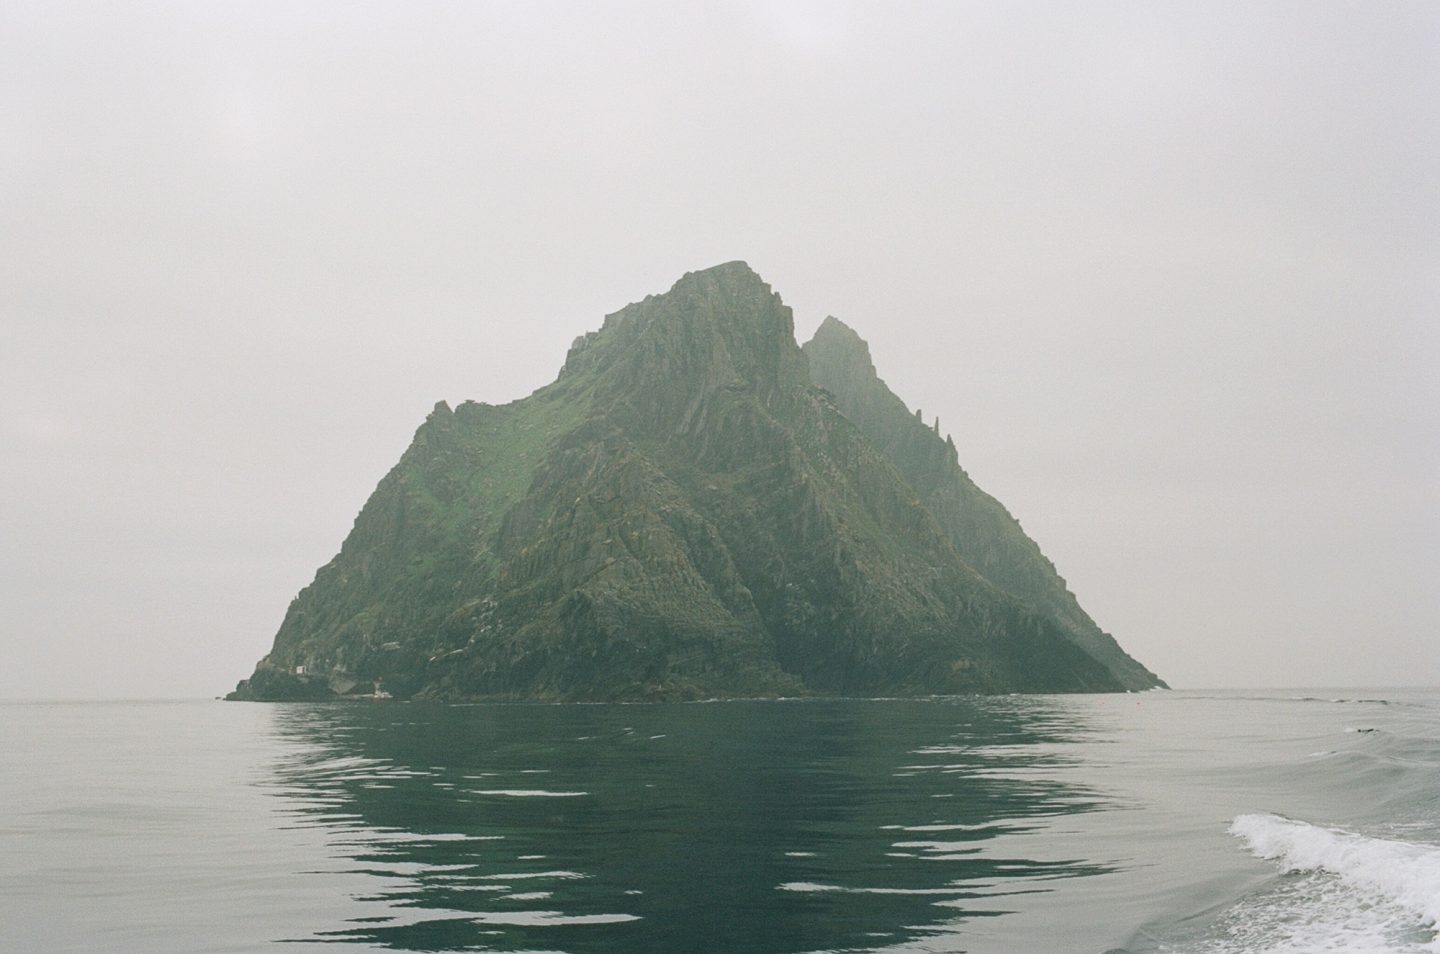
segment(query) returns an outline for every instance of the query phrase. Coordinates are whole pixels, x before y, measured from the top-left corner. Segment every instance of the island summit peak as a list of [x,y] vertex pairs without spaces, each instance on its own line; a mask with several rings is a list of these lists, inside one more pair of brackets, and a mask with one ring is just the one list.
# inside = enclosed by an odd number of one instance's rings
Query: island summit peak
[[270,650],[230,699],[328,699],[382,695],[413,699],[652,700],[791,695],[882,695],[1030,691],[1110,691],[1163,686],[1086,615],[1047,559],[1000,504],[975,486],[959,466],[954,443],[918,421],[875,373],[863,340],[838,319],[828,318],[803,351],[794,339],[792,311],[749,265],[737,261],[686,274],[669,289],[609,314],[600,330],[577,337],[556,382],[505,406],[439,403],[400,460],[376,487],[339,551],[290,605]]

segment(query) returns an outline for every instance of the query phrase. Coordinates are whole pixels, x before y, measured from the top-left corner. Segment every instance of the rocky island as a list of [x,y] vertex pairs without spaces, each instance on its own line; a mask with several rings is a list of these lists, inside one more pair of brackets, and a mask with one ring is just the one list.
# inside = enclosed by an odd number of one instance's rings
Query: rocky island
[[575,341],[555,382],[505,406],[439,403],[365,505],[339,552],[293,600],[268,654],[228,698],[247,700],[319,700],[381,693],[399,698],[603,701],[794,695],[860,696],[1023,691],[1122,691],[1164,685],[1091,620],[1050,563],[1005,508],[975,485],[960,466],[954,443],[917,418],[877,375],[864,341],[832,317],[802,349],[795,340],[791,310],[747,264],[735,262],[684,275],[668,292],[625,307]]

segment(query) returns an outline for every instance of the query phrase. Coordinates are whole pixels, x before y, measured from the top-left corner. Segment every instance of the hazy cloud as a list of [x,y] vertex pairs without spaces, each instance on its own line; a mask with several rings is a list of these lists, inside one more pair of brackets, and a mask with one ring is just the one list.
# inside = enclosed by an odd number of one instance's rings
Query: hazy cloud
[[436,399],[509,401],[552,379],[572,338],[627,302],[665,289],[684,271],[744,257],[794,306],[802,336],[833,311],[865,335],[889,384],[955,436],[963,465],[1025,523],[1103,627],[1175,685],[1436,682],[1440,479],[1440,9],[1429,3],[735,4],[314,4],[10,3],[0,11],[0,395],[0,643],[6,651],[0,695],[215,694],[231,686],[266,649],[290,598],[337,549],[356,512]]

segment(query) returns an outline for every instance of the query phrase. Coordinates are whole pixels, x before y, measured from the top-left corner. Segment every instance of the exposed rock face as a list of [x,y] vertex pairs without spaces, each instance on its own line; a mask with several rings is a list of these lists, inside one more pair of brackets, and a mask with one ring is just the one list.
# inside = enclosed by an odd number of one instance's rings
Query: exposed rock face
[[828,317],[804,348],[814,382],[832,393],[842,413],[859,426],[920,497],[962,559],[998,588],[1059,624],[1071,640],[1103,664],[1126,689],[1147,689],[1163,683],[1127,653],[1084,612],[1054,567],[1011,514],[999,502],[976,486],[959,464],[954,440],[940,437],[938,425],[927,427],[877,375],[866,342],[835,317]]
[[[872,386],[825,371],[830,393],[815,386],[794,335],[791,312],[749,267],[739,262],[685,275],[672,289],[609,315],[602,329],[577,339],[556,382],[511,405],[439,404],[362,510],[340,552],[293,601],[269,654],[231,698],[311,698],[383,688],[398,697],[607,700],[816,693],[852,695],[1014,691],[1103,691],[1159,684],[1085,617],[1049,565],[998,504],[963,480],[951,447],[933,435],[888,440],[886,397],[915,423],[869,368]],[[853,364],[855,356],[816,337],[814,363]]]

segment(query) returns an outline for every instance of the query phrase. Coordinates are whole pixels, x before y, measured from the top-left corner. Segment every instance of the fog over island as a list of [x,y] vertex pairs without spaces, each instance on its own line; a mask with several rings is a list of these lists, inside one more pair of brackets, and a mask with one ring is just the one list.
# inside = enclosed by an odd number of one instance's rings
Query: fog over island
[[509,402],[552,380],[573,337],[685,272],[743,258],[793,307],[801,341],[833,313],[864,336],[886,381],[954,439],[962,466],[1020,519],[1101,626],[1174,687],[1437,684],[1440,680],[1440,321],[1440,9],[1431,4],[846,4],[756,2],[604,5],[60,4],[0,7],[0,557],[0,698],[211,696],[227,690],[267,650],[291,598],[336,551],[362,504],[437,400]]

